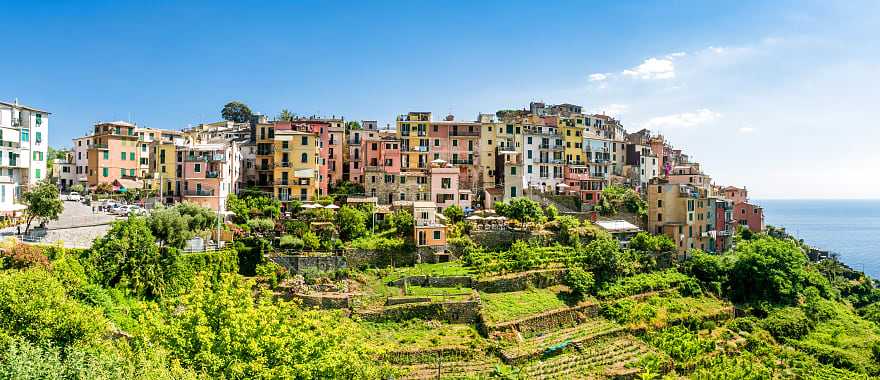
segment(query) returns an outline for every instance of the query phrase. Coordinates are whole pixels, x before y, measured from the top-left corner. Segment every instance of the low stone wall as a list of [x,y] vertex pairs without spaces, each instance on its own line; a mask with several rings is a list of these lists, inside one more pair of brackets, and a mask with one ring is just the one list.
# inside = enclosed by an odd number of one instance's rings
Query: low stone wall
[[477,322],[479,312],[481,308],[479,297],[475,299],[460,301],[430,302],[415,303],[385,307],[383,310],[358,313],[357,315],[366,320],[375,322],[390,321],[398,322],[412,319],[437,320],[449,323],[455,323],[468,324]]
[[537,288],[544,288],[561,284],[566,274],[566,269],[547,269],[545,270],[537,270],[501,276],[478,280],[473,286],[474,288],[484,292],[491,293],[512,292],[525,290],[530,287]]
[[385,305],[390,306],[413,303],[431,302],[433,300],[429,297],[389,297],[386,301]]
[[547,312],[527,317],[522,319],[490,325],[485,325],[483,333],[488,336],[510,336],[514,335],[518,332],[525,338],[544,332],[574,326],[590,318],[595,318],[598,314],[599,304],[588,304],[574,307],[552,310]]
[[350,298],[346,295],[341,294],[337,295],[321,294],[289,294],[289,299],[297,299],[301,301],[303,306],[311,307],[315,307],[323,309],[348,309],[350,306]]
[[335,271],[341,269],[347,268],[348,266],[345,256],[309,256],[291,255],[289,256],[275,256],[268,258],[277,264],[282,266],[292,273],[301,273],[309,270],[323,272]]
[[474,350],[466,347],[456,346],[443,346],[429,349],[403,350],[393,351],[389,352],[382,356],[383,360],[396,365],[404,365],[430,363],[436,363],[438,360],[442,362],[455,362],[463,360],[467,360],[475,358],[477,354]]
[[405,281],[408,285],[412,285],[426,287],[439,287],[454,288],[459,287],[470,288],[473,284],[473,279],[469,276],[410,276],[391,282],[390,285],[402,287]]

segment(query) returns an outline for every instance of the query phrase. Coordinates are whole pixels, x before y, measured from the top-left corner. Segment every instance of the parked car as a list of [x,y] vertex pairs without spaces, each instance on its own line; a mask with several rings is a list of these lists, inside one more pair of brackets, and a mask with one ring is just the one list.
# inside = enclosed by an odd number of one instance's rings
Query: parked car
[[80,201],[81,199],[81,197],[79,193],[77,192],[70,192],[67,197],[67,200],[70,201]]
[[127,215],[131,216],[134,215],[144,215],[148,214],[147,210],[141,207],[136,205],[133,205],[128,207],[128,211]]

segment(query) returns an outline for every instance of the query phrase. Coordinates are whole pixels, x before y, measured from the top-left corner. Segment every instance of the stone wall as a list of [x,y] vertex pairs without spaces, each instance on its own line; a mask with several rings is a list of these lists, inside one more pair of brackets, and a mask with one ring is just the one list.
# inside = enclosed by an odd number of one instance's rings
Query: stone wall
[[476,322],[481,308],[479,297],[465,301],[425,302],[408,304],[393,306],[389,306],[380,311],[373,311],[358,313],[359,316],[365,320],[378,322],[385,321],[391,321],[398,322],[412,319],[435,320],[451,323],[471,324]]
[[282,266],[292,273],[302,273],[305,271],[311,271],[328,272],[346,268],[348,265],[345,257],[341,256],[309,256],[292,255],[288,256],[276,256],[268,258],[277,264]]
[[350,300],[348,295],[339,294],[337,295],[331,295],[295,294],[291,294],[288,296],[292,299],[297,299],[301,301],[303,306],[311,307],[315,307],[323,309],[348,309],[350,306]]
[[562,284],[566,271],[565,269],[548,269],[544,270],[537,270],[483,279],[476,281],[473,287],[478,290],[490,293],[512,292],[525,290],[530,287],[537,288],[544,288],[556,285]]
[[471,239],[478,245],[482,245],[487,251],[506,250],[515,242],[520,240],[527,241],[533,236],[531,232],[527,231],[519,231],[503,229],[504,230],[474,230],[470,235]]
[[391,282],[390,285],[402,287],[405,281],[408,285],[412,285],[426,287],[434,287],[457,288],[455,287],[471,288],[473,284],[473,279],[469,276],[441,276],[437,277],[427,276],[410,276]]
[[599,304],[588,304],[579,306],[554,310],[513,321],[505,322],[492,325],[484,325],[482,329],[485,335],[490,336],[508,337],[513,336],[518,332],[521,336],[525,338],[545,332],[574,326],[590,318],[595,318],[598,314]]

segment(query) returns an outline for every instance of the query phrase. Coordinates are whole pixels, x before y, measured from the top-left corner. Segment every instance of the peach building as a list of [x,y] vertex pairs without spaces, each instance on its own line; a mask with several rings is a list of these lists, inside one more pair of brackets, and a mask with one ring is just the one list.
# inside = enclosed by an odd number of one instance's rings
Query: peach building
[[134,182],[139,178],[140,160],[139,136],[135,133],[136,125],[122,121],[97,123],[94,127],[94,133],[92,137],[92,144],[88,148],[88,183],[89,187],[95,187],[102,183],[119,184],[129,184],[124,187],[135,186]]
[[414,232],[414,236],[417,247],[442,247],[446,246],[447,232],[447,226],[438,222],[436,217],[437,211],[437,205],[433,202],[417,201],[412,203],[412,213],[415,221]]

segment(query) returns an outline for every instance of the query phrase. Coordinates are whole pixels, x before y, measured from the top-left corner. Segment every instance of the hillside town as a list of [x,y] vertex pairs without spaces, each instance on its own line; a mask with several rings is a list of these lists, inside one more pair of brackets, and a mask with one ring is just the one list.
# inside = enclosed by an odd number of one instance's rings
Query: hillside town
[[[0,102],[2,159],[0,267],[0,344],[0,373],[3,378],[61,378],[60,373],[83,373],[79,378],[466,379],[863,378],[880,374],[880,283],[775,226],[765,226],[762,207],[750,201],[747,188],[715,183],[702,165],[662,136],[644,128],[630,134],[616,117],[585,113],[579,105],[532,102],[527,108],[501,110],[464,122],[449,114],[437,120],[431,112],[407,112],[382,129],[378,121],[296,116],[285,110],[271,120],[234,101],[221,108],[222,120],[176,130],[141,126],[132,121],[96,122],[88,135],[73,138],[70,150],[49,148],[51,112],[14,102]],[[32,364],[45,360],[45,368],[30,375]]]
[[[53,178],[64,193],[78,183],[90,193],[102,188],[114,191],[148,190],[156,201],[166,204],[190,201],[223,213],[228,196],[252,187],[281,201],[283,211],[293,202],[309,204],[341,187],[354,185],[359,191],[347,193],[349,201],[374,203],[387,212],[402,207],[430,208],[440,213],[454,204],[468,212],[492,209],[495,203],[523,196],[594,221],[602,217],[594,209],[601,201],[602,191],[610,186],[623,186],[637,191],[647,203],[647,215],[629,221],[645,231],[670,236],[682,253],[692,249],[723,253],[731,247],[733,231],[741,225],[756,233],[764,230],[763,209],[749,200],[746,188],[715,184],[709,174],[682,149],[675,147],[662,136],[645,129],[629,133],[618,119],[604,115],[584,113],[582,105],[533,102],[526,108],[478,115],[475,120],[457,120],[452,114],[437,118],[430,112],[409,112],[395,117],[395,125],[380,128],[376,120],[347,121],[343,118],[297,117],[289,115],[271,120],[263,115],[247,115],[246,120],[228,120],[196,125],[182,130],[147,128],[128,121],[96,122],[91,134],[73,139],[72,148],[51,162]],[[3,212],[15,211],[14,193],[45,176],[49,113],[13,103],[0,103],[3,107],[3,132],[9,142],[9,173],[4,187]],[[440,224],[417,232],[416,240],[430,246],[446,246],[446,229]]]

